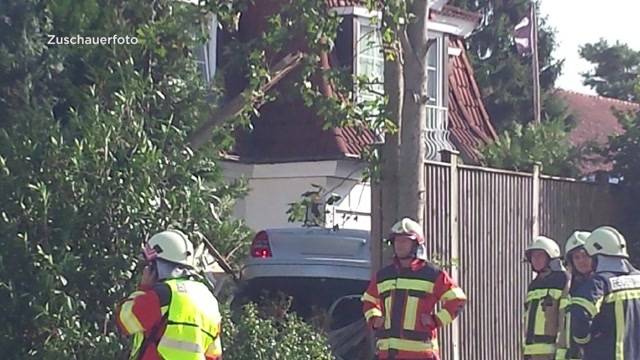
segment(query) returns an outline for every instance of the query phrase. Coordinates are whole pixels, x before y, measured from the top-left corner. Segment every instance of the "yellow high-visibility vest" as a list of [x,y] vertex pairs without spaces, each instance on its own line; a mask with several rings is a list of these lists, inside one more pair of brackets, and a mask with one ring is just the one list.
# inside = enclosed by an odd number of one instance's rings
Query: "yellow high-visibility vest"
[[221,352],[220,335],[220,317],[217,300],[205,285],[196,281],[180,279],[175,279],[164,282],[171,288],[171,300],[167,310],[167,325],[163,335],[159,341],[157,349],[159,354],[165,359],[178,360],[202,360],[207,349],[211,354],[211,348],[215,348],[218,356]]

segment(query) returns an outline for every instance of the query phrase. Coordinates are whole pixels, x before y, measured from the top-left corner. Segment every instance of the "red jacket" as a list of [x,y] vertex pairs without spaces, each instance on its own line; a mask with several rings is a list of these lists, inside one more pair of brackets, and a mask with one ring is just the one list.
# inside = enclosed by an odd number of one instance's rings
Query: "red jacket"
[[[452,322],[462,309],[466,300],[465,294],[445,272],[429,262],[414,260],[410,268],[402,268],[395,259],[393,264],[382,269],[374,276],[362,298],[365,317],[371,326],[374,317],[382,317],[385,321],[381,328],[376,329],[378,359],[388,359],[391,353],[395,353],[395,359],[439,359],[436,327],[442,327]],[[442,302],[441,310],[434,314],[435,307],[438,302]]]
[[[151,335],[155,326],[157,325],[156,336],[148,341],[149,345],[145,349],[144,353],[136,359],[145,360],[165,360],[158,353],[156,346],[155,346],[163,334],[166,327],[163,317],[171,300],[171,291],[167,284],[160,282],[149,288],[143,288],[134,292],[118,304],[116,308],[116,322],[118,327],[122,334],[134,337],[134,343],[141,341]],[[221,349],[209,349],[205,355],[206,360],[222,360]]]

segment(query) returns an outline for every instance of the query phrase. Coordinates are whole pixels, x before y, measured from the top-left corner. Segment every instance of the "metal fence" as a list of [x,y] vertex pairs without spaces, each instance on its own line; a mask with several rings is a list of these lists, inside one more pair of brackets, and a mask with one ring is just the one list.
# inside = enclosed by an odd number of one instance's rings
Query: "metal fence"
[[463,313],[455,323],[442,331],[440,343],[443,360],[512,360],[521,359],[522,314],[527,287],[532,275],[529,265],[523,262],[525,248],[536,234],[549,236],[563,245],[566,238],[576,229],[590,230],[602,224],[617,225],[617,190],[614,185],[586,183],[574,180],[541,175],[537,169],[532,173],[515,172],[457,164],[457,157],[453,155],[450,163],[426,162],[426,184],[425,233],[431,257],[442,264],[459,283],[468,295],[468,303]]

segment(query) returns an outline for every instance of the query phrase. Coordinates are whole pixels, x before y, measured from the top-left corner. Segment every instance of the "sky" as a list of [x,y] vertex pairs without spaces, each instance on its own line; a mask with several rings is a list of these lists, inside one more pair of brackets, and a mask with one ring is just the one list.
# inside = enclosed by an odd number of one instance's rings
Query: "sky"
[[541,0],[540,10],[541,14],[548,17],[548,23],[557,30],[557,39],[559,43],[553,56],[558,59],[565,58],[563,72],[556,82],[556,87],[591,94],[596,93],[582,84],[581,72],[586,72],[592,68],[589,63],[581,58],[578,53],[579,47],[586,43],[597,42],[601,37],[613,44],[617,40],[628,45],[633,49],[640,50],[640,0]]

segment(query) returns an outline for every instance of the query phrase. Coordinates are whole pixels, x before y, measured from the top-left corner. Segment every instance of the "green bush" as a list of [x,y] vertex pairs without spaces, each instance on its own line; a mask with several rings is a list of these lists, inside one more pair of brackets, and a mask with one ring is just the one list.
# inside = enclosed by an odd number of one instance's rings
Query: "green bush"
[[282,317],[271,317],[267,318],[260,315],[255,305],[248,303],[234,319],[227,310],[223,311],[223,336],[224,360],[330,360],[334,359],[325,336],[313,329],[311,325],[307,324],[293,314],[287,314]]
[[569,176],[577,175],[577,164],[580,157],[581,150],[573,147],[568,141],[569,129],[562,118],[545,121],[539,124],[531,123],[524,125],[515,123],[502,133],[495,142],[489,144],[482,149],[483,165],[499,168],[521,171],[531,171],[534,163],[538,162],[542,164],[544,173],[552,175]]
[[[4,359],[116,359],[128,351],[114,326],[114,304],[136,286],[136,257],[146,236],[168,227],[177,227],[192,235],[203,234],[226,254],[249,234],[245,226],[230,217],[234,199],[243,194],[243,184],[227,184],[217,163],[219,152],[228,148],[232,136],[228,128],[212,134],[216,139],[196,155],[186,147],[186,135],[210,114],[209,93],[201,80],[193,56],[184,50],[199,44],[180,24],[196,22],[201,15],[198,11],[180,11],[169,1],[115,1],[96,12],[97,1],[52,2],[13,0],[1,3],[0,12],[10,17],[12,27],[0,26],[0,198],[0,346]],[[45,46],[46,34],[85,34],[78,24],[94,29],[93,35],[138,34],[139,46]]]
[[616,115],[624,131],[620,134],[610,136],[608,146],[602,150],[602,154],[614,163],[612,175],[622,179],[621,187],[625,193],[621,200],[625,210],[622,214],[623,218],[621,221],[624,225],[621,229],[625,235],[629,243],[630,254],[635,265],[640,267],[640,240],[631,234],[637,234],[640,230],[640,224],[637,217],[638,211],[638,204],[640,204],[640,156],[637,155],[640,153],[640,111],[635,112],[618,112]]

